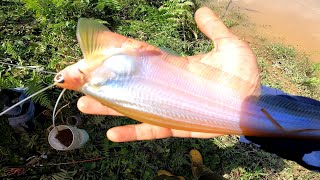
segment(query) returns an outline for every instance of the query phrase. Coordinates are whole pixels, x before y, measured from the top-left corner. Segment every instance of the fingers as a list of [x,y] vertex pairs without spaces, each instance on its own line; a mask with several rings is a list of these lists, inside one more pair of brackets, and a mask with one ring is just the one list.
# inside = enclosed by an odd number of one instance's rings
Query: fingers
[[192,132],[179,130],[175,130],[157,126],[152,125],[143,123],[144,124],[133,125],[129,125],[117,127],[112,128],[108,130],[107,135],[108,139],[115,142],[124,142],[142,140],[149,140],[166,138],[171,137],[195,138],[211,138],[215,137],[220,136],[220,134],[202,133],[196,132]]
[[214,41],[218,39],[225,38],[232,38],[236,37],[224,24],[217,15],[214,14],[211,9],[210,9],[206,7],[201,7],[203,8],[198,9],[195,14],[195,19],[198,26],[201,31],[210,39]]
[[92,98],[88,96],[82,96],[78,101],[77,105],[79,110],[84,113],[89,114],[109,115],[122,116],[122,114],[118,113],[118,112],[103,105],[99,102]]

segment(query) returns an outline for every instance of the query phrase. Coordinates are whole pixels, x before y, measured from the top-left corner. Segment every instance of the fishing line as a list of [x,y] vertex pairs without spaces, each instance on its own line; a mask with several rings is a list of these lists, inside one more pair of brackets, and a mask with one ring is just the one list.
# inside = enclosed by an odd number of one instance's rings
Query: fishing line
[[[224,12],[220,19],[223,20],[226,14],[229,9],[230,6],[232,2],[232,0],[229,0],[229,1],[226,7],[225,8]],[[211,44],[209,44],[206,49],[206,53],[210,47]]]
[[224,18],[228,10],[230,5],[232,2],[232,0],[229,0],[228,4],[225,9],[224,13],[221,18],[221,20]]
[[[66,90],[66,88],[64,88],[60,94],[57,100],[53,110],[52,118],[53,128],[55,128],[55,118],[57,114],[56,111],[58,104],[62,96]],[[63,73],[62,75],[61,73],[57,75],[54,80],[57,83],[63,83],[64,81]],[[64,108],[66,106],[65,104]],[[64,107],[60,108],[61,109]]]
[[42,70],[41,66],[39,69],[39,66],[22,66],[14,64],[4,62],[0,62],[0,64],[8,65],[14,67],[21,69],[27,69],[34,70],[38,72],[42,72],[44,73],[56,75],[58,73],[49,71]]
[[52,118],[53,128],[55,128],[55,118],[57,114],[56,115],[56,110],[59,102],[62,96],[66,90],[66,88],[64,88],[60,94],[58,98],[54,107],[53,114],[52,113]]
[[17,106],[25,102],[35,96],[41,93],[50,88],[51,88],[57,84],[55,83],[51,85],[49,85],[49,86],[42,89],[30,96],[26,98],[19,102],[18,102],[9,108],[0,113],[0,117],[1,116],[3,115]]

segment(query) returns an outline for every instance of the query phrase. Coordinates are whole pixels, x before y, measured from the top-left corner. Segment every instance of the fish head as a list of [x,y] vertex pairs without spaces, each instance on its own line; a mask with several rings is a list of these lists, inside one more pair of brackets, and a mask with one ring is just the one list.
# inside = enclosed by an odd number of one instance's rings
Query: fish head
[[136,56],[130,52],[128,53],[124,50],[120,48],[110,48],[104,52],[101,56],[95,56],[96,59],[91,61],[87,61],[83,59],[76,63],[67,67],[61,71],[55,76],[54,80],[57,86],[71,90],[80,91],[82,86],[86,84],[97,86],[107,81],[116,79],[124,76],[128,76],[132,75],[139,69],[137,64],[139,63],[140,56]]
[[71,90],[80,91],[83,86],[87,83],[93,82],[93,83],[102,78],[107,79],[110,75],[119,74],[119,71],[125,71],[126,67],[122,68],[119,66],[123,65],[130,68],[130,61],[125,56],[124,48],[114,47],[113,44],[117,39],[112,39],[111,33],[108,28],[94,20],[85,18],[81,18],[78,22],[77,31],[77,39],[84,57],[80,61],[75,64],[69,66],[64,69],[55,76],[54,80],[57,86]]
[[56,84],[58,86],[62,88],[66,88],[66,89],[79,91],[83,85],[87,82],[88,76],[87,72],[85,68],[86,66],[84,60],[80,60],[80,61],[74,64],[67,67],[61,71],[54,77],[54,81]]

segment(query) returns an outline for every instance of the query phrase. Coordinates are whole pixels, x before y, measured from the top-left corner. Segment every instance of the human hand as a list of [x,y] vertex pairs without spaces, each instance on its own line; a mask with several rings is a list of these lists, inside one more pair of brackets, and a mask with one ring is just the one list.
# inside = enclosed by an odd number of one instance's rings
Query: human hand
[[[227,73],[240,77],[252,85],[247,87],[247,91],[254,92],[260,84],[259,73],[256,58],[249,46],[244,42],[238,39],[209,8],[204,7],[198,10],[195,15],[195,19],[200,30],[210,39],[214,42],[214,48],[210,53],[187,57],[188,61],[199,61],[204,64],[218,68]],[[166,128],[143,123],[142,124],[121,126],[108,129],[107,136],[111,141],[120,142],[157,139],[171,137],[202,138],[210,138],[218,136],[220,134],[215,134],[185,131]],[[116,115],[120,116],[121,114],[103,105],[89,96],[84,96],[78,100],[78,107],[81,112],[89,114],[112,115]],[[158,51],[161,53],[161,50],[146,43],[134,40],[114,33],[110,33],[110,38],[117,39],[112,45],[115,47],[140,49]],[[223,79],[223,83],[228,83],[229,79]],[[186,58],[186,57],[175,57],[178,58]],[[238,86],[243,85],[239,83]]]

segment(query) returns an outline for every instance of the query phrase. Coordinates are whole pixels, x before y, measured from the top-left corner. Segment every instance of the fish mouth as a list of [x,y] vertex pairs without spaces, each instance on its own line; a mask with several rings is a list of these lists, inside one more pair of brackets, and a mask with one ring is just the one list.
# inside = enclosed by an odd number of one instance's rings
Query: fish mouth
[[63,83],[64,82],[64,78],[63,73],[59,72],[54,78],[54,82],[57,83]]

